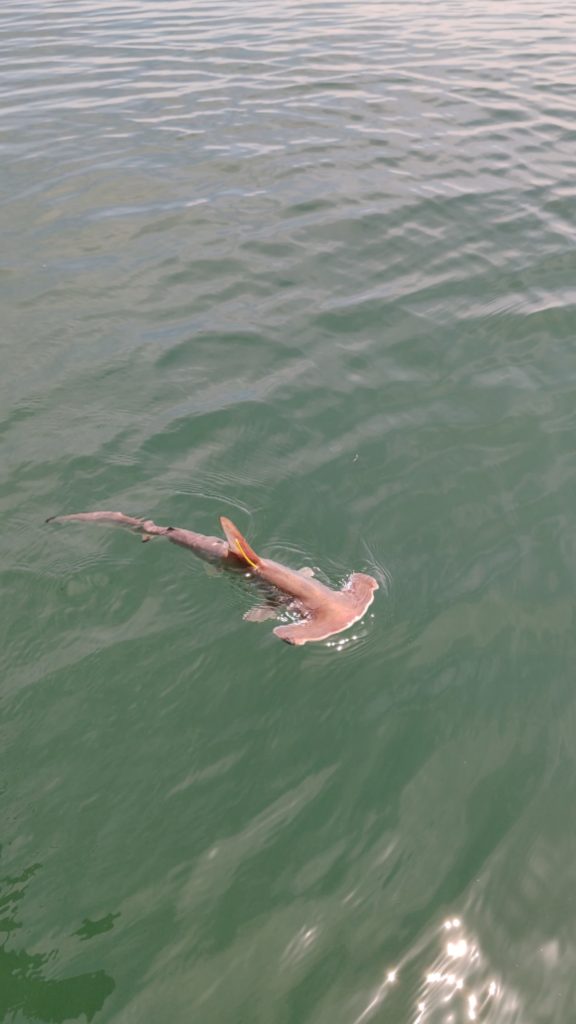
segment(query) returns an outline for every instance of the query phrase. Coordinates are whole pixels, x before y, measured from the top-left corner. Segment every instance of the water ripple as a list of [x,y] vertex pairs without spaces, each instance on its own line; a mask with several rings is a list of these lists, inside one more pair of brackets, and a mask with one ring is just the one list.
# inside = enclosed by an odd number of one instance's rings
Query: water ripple
[[[568,1021],[574,1004],[574,930],[569,913],[575,848],[568,814],[574,786],[573,599],[576,562],[574,435],[574,51],[576,11],[558,0],[361,2],[130,0],[6,1],[0,23],[2,132],[0,285],[3,312],[1,549],[6,606],[2,619],[2,748],[6,752],[5,883],[23,904],[18,933],[2,942],[0,974],[23,962],[22,990],[46,998],[5,1008],[44,1020],[55,1011],[31,961],[59,951],[52,971],[94,980],[109,959],[103,1020],[252,1020],[349,1024],[367,1021]],[[338,585],[355,569],[373,573],[381,587],[364,623],[326,645],[292,652],[241,616],[253,597],[239,580],[212,577],[170,545],[139,545],[123,533],[49,530],[42,522],[51,513],[106,506],[213,533],[223,512],[233,515],[259,549]],[[91,1017],[96,1007],[69,999],[62,1013]],[[41,861],[30,896],[16,880]]]

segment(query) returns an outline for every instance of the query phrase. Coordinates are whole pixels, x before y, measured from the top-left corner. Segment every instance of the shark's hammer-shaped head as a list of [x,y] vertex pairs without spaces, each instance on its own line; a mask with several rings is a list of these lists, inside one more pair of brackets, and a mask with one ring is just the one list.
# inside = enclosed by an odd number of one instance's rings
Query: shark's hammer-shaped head
[[378,582],[372,577],[363,573],[354,573],[340,591],[332,591],[327,587],[328,593],[325,600],[312,608],[303,621],[276,627],[273,634],[289,644],[297,645],[324,640],[347,629],[356,622],[363,618],[374,599],[374,593],[379,587]]

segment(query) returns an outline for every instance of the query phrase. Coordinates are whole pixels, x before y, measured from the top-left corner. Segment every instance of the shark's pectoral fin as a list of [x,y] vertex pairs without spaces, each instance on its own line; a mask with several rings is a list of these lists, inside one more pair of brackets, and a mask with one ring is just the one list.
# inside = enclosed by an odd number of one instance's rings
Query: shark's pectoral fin
[[278,608],[271,605],[258,605],[248,610],[243,616],[244,621],[256,622],[261,622],[278,617]]

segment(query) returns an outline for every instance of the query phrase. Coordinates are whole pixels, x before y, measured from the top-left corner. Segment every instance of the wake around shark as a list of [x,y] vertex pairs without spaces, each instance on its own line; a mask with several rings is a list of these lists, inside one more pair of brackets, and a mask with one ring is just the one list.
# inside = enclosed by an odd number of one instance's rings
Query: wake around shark
[[96,511],[50,517],[46,522],[98,522],[124,526],[141,535],[144,542],[157,537],[165,537],[172,543],[189,550],[202,559],[230,569],[242,570],[262,586],[266,596],[265,602],[246,613],[244,618],[250,621],[260,621],[277,616],[282,607],[299,617],[299,621],[275,627],[273,633],[292,646],[323,640],[342,632],[363,617],[372,603],[378,583],[372,576],[362,573],[353,573],[340,590],[335,590],[315,579],[312,569],[295,570],[278,562],[259,556],[234,524],[226,516],[220,519],[225,538],[213,537],[180,528],[159,526],[151,520],[138,518],[111,511]]

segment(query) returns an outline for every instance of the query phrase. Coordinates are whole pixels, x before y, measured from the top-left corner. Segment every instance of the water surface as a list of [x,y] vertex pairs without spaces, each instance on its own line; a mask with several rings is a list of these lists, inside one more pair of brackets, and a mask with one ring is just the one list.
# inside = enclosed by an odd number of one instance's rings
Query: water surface
[[[239,2],[7,0],[0,18],[2,317],[0,540],[3,590],[0,1018],[12,1021],[204,1024],[461,1024],[567,1024],[576,1000],[575,827],[574,587],[576,574],[575,149],[576,16],[568,4],[530,2]],[[231,516],[263,553],[318,570],[336,585],[353,569],[373,572],[382,584],[370,614],[342,643],[293,650],[273,639],[270,625],[244,623],[249,591],[160,541],[143,547],[121,531],[43,526],[45,516],[100,506],[213,533],[221,513]]]

